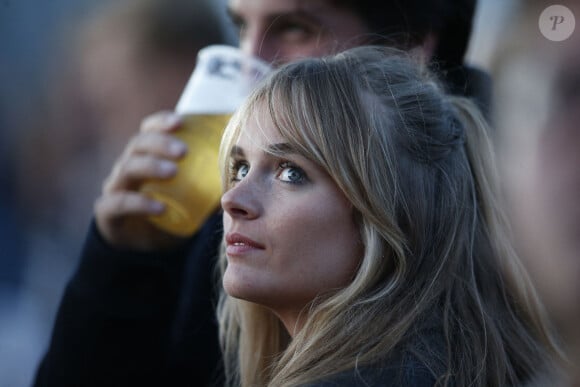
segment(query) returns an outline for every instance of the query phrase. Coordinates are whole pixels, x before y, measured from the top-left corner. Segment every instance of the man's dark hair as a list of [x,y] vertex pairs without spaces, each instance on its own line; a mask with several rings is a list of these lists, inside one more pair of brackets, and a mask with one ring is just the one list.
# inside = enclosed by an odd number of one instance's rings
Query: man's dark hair
[[429,33],[433,32],[438,38],[433,60],[439,63],[441,67],[452,67],[462,64],[469,42],[477,0],[335,0],[336,4],[354,10],[367,24],[376,37],[373,41],[378,44],[377,40],[397,43],[409,46],[423,42]]

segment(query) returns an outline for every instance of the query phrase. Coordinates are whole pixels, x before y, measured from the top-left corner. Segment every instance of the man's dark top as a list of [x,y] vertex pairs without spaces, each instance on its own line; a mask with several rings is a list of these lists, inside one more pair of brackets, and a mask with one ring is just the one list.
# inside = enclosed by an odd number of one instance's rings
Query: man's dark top
[[[222,234],[221,215],[216,213],[206,222],[201,230],[185,245],[173,251],[161,254],[142,254],[111,249],[102,239],[93,224],[85,242],[79,266],[68,284],[60,306],[48,350],[37,371],[34,387],[133,386],[194,386],[221,385],[220,358],[217,324],[215,314],[217,276],[215,266]],[[390,372],[402,368],[381,367],[379,372],[370,368],[364,371],[365,384],[352,373],[343,374],[316,385],[325,386],[396,386],[400,385],[431,386],[435,381],[430,373],[413,362],[403,365],[410,379],[405,379],[404,385],[391,380]],[[488,74],[462,67],[449,73],[461,86],[452,86],[451,91],[459,94],[479,91],[475,99],[483,109],[489,107],[490,84]]]
[[49,348],[37,372],[35,386],[60,386],[207,386],[220,360],[215,312],[214,262],[221,237],[221,215],[215,213],[187,245],[165,254],[141,254],[110,249],[92,225],[83,249],[81,261],[66,289],[58,312]]

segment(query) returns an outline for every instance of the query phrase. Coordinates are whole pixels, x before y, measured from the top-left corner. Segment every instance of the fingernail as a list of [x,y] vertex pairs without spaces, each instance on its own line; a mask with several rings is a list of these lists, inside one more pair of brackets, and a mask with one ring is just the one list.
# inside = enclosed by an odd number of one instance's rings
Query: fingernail
[[168,177],[174,175],[176,172],[177,168],[175,164],[169,161],[161,161],[158,166],[161,177]]
[[155,214],[159,214],[163,212],[165,208],[165,204],[157,201],[151,200],[149,203],[149,208],[151,212]]
[[187,151],[187,145],[180,141],[174,141],[170,143],[169,147],[169,151],[171,155],[176,156],[180,156],[184,155]]

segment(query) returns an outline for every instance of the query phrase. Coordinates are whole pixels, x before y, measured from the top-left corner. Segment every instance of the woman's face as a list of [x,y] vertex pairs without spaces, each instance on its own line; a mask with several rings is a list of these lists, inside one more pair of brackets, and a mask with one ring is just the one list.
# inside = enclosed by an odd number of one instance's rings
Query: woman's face
[[[229,295],[267,306],[279,316],[292,335],[295,329],[298,317],[304,307],[318,295],[346,286],[354,276],[363,251],[357,227],[354,222],[352,206],[328,174],[319,166],[296,153],[274,127],[269,116],[258,111],[242,129],[242,133],[231,153],[229,178],[232,182],[231,188],[222,197],[226,250],[228,265],[223,280],[224,288]],[[282,157],[271,155],[269,149],[283,152]]]

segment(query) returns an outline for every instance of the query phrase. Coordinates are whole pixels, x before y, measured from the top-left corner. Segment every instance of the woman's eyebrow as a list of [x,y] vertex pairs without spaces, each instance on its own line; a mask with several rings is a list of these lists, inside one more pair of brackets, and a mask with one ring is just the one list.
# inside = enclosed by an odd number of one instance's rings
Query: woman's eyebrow
[[[299,154],[295,147],[294,147],[288,143],[275,143],[277,144],[272,144],[268,146],[263,150],[266,154],[279,156],[289,154]],[[233,145],[230,152],[230,157],[235,158],[246,158],[245,153],[243,148],[237,145]]]
[[245,155],[243,148],[239,147],[241,146],[234,145],[231,150],[230,153],[230,157],[244,157]]
[[268,146],[267,151],[268,153],[275,154],[298,154],[297,150],[293,146],[288,143],[275,143],[277,144],[272,144]]

